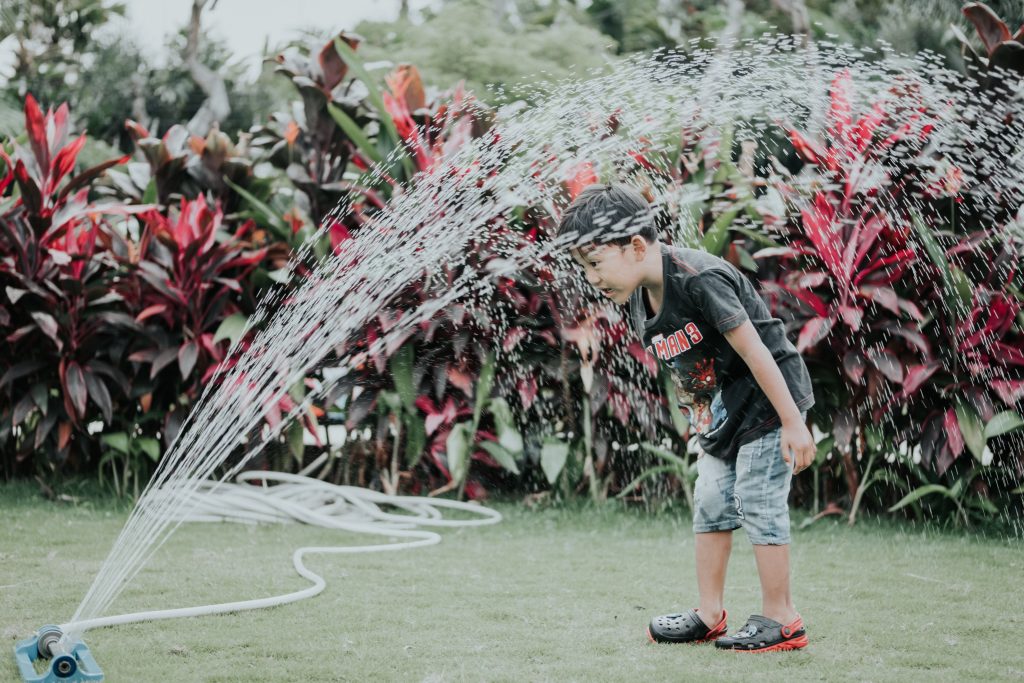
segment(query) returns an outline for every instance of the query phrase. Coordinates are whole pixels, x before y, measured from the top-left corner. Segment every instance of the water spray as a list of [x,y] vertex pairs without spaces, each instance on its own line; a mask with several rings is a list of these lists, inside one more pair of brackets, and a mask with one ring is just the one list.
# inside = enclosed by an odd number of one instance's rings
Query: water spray
[[[271,597],[191,607],[148,611],[101,617],[41,627],[33,637],[17,642],[14,652],[21,677],[27,683],[78,683],[102,681],[105,677],[81,637],[85,630],[124,624],[252,610],[283,605],[316,596],[327,586],[323,577],[304,566],[304,557],[316,554],[350,554],[402,550],[439,544],[441,537],[438,533],[417,527],[459,527],[495,524],[501,520],[500,513],[480,505],[445,499],[390,495],[359,487],[336,485],[300,474],[260,471],[241,472],[235,483],[209,482],[172,485],[150,492],[152,499],[187,499],[189,507],[178,515],[176,522],[299,523],[350,532],[385,536],[398,541],[360,546],[304,547],[294,551],[292,560],[296,572],[312,584],[300,590]],[[442,509],[472,513],[469,519],[444,519]],[[35,670],[40,661],[49,661],[49,670],[41,674]],[[308,472],[322,464],[326,453],[302,471]],[[400,513],[386,512],[381,506],[396,508]]]
[[[822,138],[830,81],[857,59],[821,43],[800,51],[788,36],[743,44],[738,50],[661,55],[616,66],[611,75],[558,86],[535,107],[501,121],[501,134],[472,140],[447,154],[442,164],[392,199],[366,230],[308,275],[286,299],[270,299],[248,323],[266,313],[266,323],[233,367],[219,370],[185,420],[70,623],[44,627],[14,649],[24,681],[97,681],[103,677],[80,637],[85,630],[117,624],[256,609],[313,597],[326,583],[302,563],[306,554],[388,551],[437,544],[441,536],[422,527],[492,524],[500,520],[498,513],[470,504],[432,498],[393,496],[354,487],[336,486],[308,477],[265,472],[245,472],[236,483],[210,481],[244,445],[250,458],[317,399],[331,396],[332,381],[311,392],[254,445],[246,439],[287,392],[387,306],[428,264],[436,274],[449,264],[463,265],[475,239],[493,236],[496,217],[512,222],[519,207],[537,207],[553,218],[564,201],[562,186],[581,160],[595,165],[604,174],[628,173],[632,183],[651,186],[656,206],[672,214],[674,242],[699,246],[703,238],[693,217],[703,203],[717,200],[710,173],[705,184],[675,184],[680,149],[677,132],[666,143],[665,131],[693,131],[713,138],[732,126],[751,136],[784,122]],[[292,554],[295,570],[312,584],[294,593],[256,600],[102,617],[119,594],[180,524],[186,521],[295,522],[396,538],[398,542],[356,547],[300,548]],[[880,62],[859,65],[857,109],[879,100],[890,108],[890,133],[930,112],[931,137],[956,167],[973,170],[979,143],[1001,134],[1019,147],[1024,115],[1007,128],[1002,106],[962,87],[960,75],[945,70],[928,54],[910,58],[886,54]],[[552,241],[541,239],[529,244],[509,239],[493,246],[509,265],[487,277],[470,267],[446,283],[443,292],[406,314],[363,352],[364,359],[394,343],[449,304],[500,301],[494,285],[498,275],[515,273],[524,262],[538,260]],[[975,182],[975,199],[996,205],[1002,196],[1020,197],[1020,180],[1011,164]],[[608,356],[609,367],[640,382],[637,361],[625,351]],[[750,199],[767,215],[782,216],[787,201],[778,192]],[[772,164],[773,174],[785,174],[787,184],[810,193],[818,181],[814,175],[793,176],[780,164]],[[476,519],[443,520],[440,508],[474,512]],[[650,174],[622,161],[636,159],[642,139]],[[654,423],[645,401],[637,401],[636,411],[641,422]],[[515,378],[518,349],[508,350],[511,380]],[[350,369],[360,361],[351,353],[336,361]],[[42,660],[50,662],[50,672],[41,676],[33,669]],[[503,332],[512,324],[507,318],[498,325]],[[728,145],[721,158],[732,163]],[[545,419],[543,410],[526,419]]]

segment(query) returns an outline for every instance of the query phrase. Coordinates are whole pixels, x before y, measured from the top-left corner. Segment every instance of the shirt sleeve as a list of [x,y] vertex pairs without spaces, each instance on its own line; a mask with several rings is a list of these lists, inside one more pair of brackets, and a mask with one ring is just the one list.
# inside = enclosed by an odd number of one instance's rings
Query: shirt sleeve
[[690,296],[707,321],[721,333],[734,329],[750,318],[740,299],[739,284],[731,273],[721,268],[711,268],[692,277],[689,284]]

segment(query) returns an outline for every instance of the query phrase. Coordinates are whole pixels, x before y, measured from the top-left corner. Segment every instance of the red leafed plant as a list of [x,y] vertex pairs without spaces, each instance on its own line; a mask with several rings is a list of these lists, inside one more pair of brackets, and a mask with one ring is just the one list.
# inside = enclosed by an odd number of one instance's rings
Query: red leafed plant
[[[1021,308],[1019,293],[1011,294],[1015,273],[1013,246],[981,222],[981,198],[972,196],[955,165],[926,156],[925,145],[933,129],[927,108],[916,103],[913,88],[894,92],[898,97],[877,102],[859,119],[852,114],[850,76],[842,72],[833,83],[827,144],[791,129],[791,140],[817,186],[803,200],[795,184],[780,184],[778,189],[801,207],[789,221],[791,247],[762,251],[762,256],[781,255],[786,266],[779,277],[765,285],[779,304],[792,309],[801,326],[797,347],[805,353],[819,389],[816,393],[828,403],[834,444],[841,449],[850,498],[856,498],[859,475],[849,449],[856,439],[862,455],[885,434],[888,453],[905,441],[920,447],[921,465],[940,478],[968,450],[983,468],[994,460],[987,441],[1006,432],[1020,417],[1015,408],[1024,394],[1022,339],[1013,324]],[[1021,464],[1005,449],[1003,463],[1019,481]],[[1007,406],[1001,417],[994,402],[997,397]],[[937,181],[933,169],[946,168]]]
[[[204,197],[184,202],[173,219],[151,207],[91,198],[92,185],[105,171],[127,159],[114,159],[74,175],[73,170],[85,137],[70,138],[66,105],[44,114],[31,96],[25,105],[27,145],[0,149],[0,354],[0,441],[5,476],[33,471],[44,475],[97,468],[115,478],[117,490],[127,491],[129,478],[138,486],[173,435],[184,411],[225,354],[227,337],[236,336],[254,302],[246,277],[266,254],[246,240],[253,224],[245,223],[228,233],[220,207],[209,207]],[[159,372],[169,361],[177,361],[176,373]]]
[[30,95],[25,101],[25,124],[29,147],[14,145],[11,155],[0,149],[4,165],[0,181],[0,316],[0,356],[5,360],[0,369],[0,444],[4,453],[4,471],[9,475],[28,461],[45,471],[79,455],[86,446],[74,436],[83,432],[88,419],[95,410],[108,422],[112,417],[117,396],[126,392],[125,378],[117,363],[117,332],[110,324],[122,317],[108,287],[116,268],[103,252],[102,236],[110,227],[108,217],[130,213],[132,208],[119,204],[93,205],[88,198],[88,184],[106,169],[125,160],[118,158],[71,176],[85,137],[69,138],[67,105],[44,113]]
[[[183,200],[175,215],[166,216],[152,209],[139,216],[144,227],[137,245],[116,234],[110,236],[111,249],[121,264],[134,276],[117,282],[114,289],[123,298],[127,310],[142,331],[126,359],[141,364],[135,385],[159,390],[158,405],[174,405],[176,396],[184,395],[190,402],[196,398],[224,358],[229,340],[215,337],[224,320],[242,313],[237,301],[244,299],[254,306],[253,293],[246,290],[246,276],[264,259],[266,248],[254,248],[246,239],[255,225],[250,221],[241,224],[231,233],[224,233],[223,214],[218,206],[210,207],[202,195],[194,201]],[[181,410],[167,412],[164,424],[165,444],[173,438],[182,417]]]

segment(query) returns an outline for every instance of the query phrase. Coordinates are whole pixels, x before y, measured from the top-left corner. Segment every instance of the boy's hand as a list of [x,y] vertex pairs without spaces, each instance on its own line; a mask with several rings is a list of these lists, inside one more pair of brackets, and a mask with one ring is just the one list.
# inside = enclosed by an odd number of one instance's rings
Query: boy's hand
[[781,431],[781,447],[783,460],[788,463],[793,462],[793,476],[810,466],[816,455],[816,447],[811,432],[801,420],[783,423]]

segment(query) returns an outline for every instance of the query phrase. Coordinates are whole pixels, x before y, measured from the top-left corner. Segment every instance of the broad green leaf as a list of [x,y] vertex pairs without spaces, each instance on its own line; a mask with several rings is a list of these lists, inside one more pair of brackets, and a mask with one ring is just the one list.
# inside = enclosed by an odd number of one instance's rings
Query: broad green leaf
[[413,350],[411,344],[404,344],[389,360],[390,368],[395,388],[403,406],[410,412],[415,411],[415,389],[413,385]]
[[150,437],[140,437],[134,440],[139,449],[150,458],[154,462],[158,462],[160,455],[160,445],[158,440]]
[[755,230],[740,226],[734,226],[732,229],[748,237],[767,248],[781,248],[783,245],[764,234]]
[[758,270],[758,265],[746,249],[734,243],[736,250],[736,252],[739,257],[741,265],[746,269],[756,273]]
[[831,452],[835,444],[835,437],[830,435],[817,444],[816,452],[815,463],[819,465],[825,461],[829,452]]
[[671,473],[679,475],[678,467],[670,465],[660,465],[649,468],[640,474],[624,487],[620,493],[615,496],[616,499],[620,499],[632,493],[636,486],[647,478],[652,478],[660,474],[666,474]]
[[974,285],[964,271],[955,266],[951,265],[950,272],[954,288],[958,296],[961,310],[965,314],[971,310],[973,306]]
[[663,371],[663,385],[668,408],[673,425],[676,430],[677,434],[681,437],[685,435],[690,425],[689,421],[682,413],[678,406],[676,398],[676,392],[671,376],[667,374],[667,371]]
[[498,443],[491,441],[484,441],[479,445],[493,457],[507,470],[517,475],[521,473],[516,464],[515,457]]
[[446,443],[446,449],[449,469],[453,480],[460,483],[465,480],[466,475],[468,474],[470,449],[472,445],[472,439],[471,424],[464,422],[455,425],[449,434]]
[[512,417],[510,408],[504,398],[499,397],[492,400],[489,405],[489,409],[494,417],[499,444],[510,453],[517,455],[521,454],[523,450],[523,440],[517,426]]
[[225,177],[224,182],[249,203],[257,214],[257,223],[269,227],[276,237],[282,241],[289,242],[292,237],[292,230],[279,215],[268,205],[257,198],[251,193]]
[[569,443],[553,439],[549,439],[543,444],[541,452],[541,465],[549,484],[554,485],[565,466],[569,451]]
[[928,495],[937,493],[947,497],[953,498],[954,496],[951,490],[944,486],[936,484],[930,484],[917,488],[894,505],[888,509],[889,512],[894,512]]
[[301,464],[304,453],[304,429],[301,420],[294,420],[288,427],[287,439],[290,453],[295,457],[297,463]]
[[409,467],[415,466],[421,459],[426,442],[425,425],[424,419],[417,413],[406,413],[406,442],[405,459]]
[[983,426],[981,420],[974,410],[966,403],[962,401],[956,401],[955,412],[966,445],[974,457],[980,461],[986,442]]
[[961,319],[964,313],[955,302],[960,298],[960,292],[945,251],[931,233],[931,229],[927,226],[916,212],[912,210],[909,212],[911,223],[930,259],[938,269],[942,278],[946,304],[949,306],[954,319]]
[[151,178],[144,191],[142,199],[142,204],[155,204],[158,198],[158,191],[155,177]]
[[306,387],[304,381],[301,379],[293,384],[288,390],[288,394],[293,401],[297,404],[301,404],[305,398],[306,394]]
[[481,413],[490,396],[492,388],[496,365],[495,355],[492,351],[487,354],[477,382],[473,420],[474,432],[479,422]]
[[986,440],[1018,429],[1024,426],[1024,420],[1016,411],[1008,410],[995,415],[986,425],[984,431],[984,436]]
[[328,110],[331,116],[338,124],[346,135],[365,156],[375,163],[380,163],[383,158],[379,151],[362,129],[346,112],[332,103],[328,103]]
[[116,433],[103,434],[101,437],[101,443],[123,454],[127,454],[129,451],[129,441],[127,433],[122,432],[114,432]]
[[884,442],[884,437],[882,429],[875,425],[868,425],[865,429],[865,434],[867,438],[867,442],[870,452],[877,452],[881,450]]
[[386,411],[382,410],[377,411],[381,414],[396,413],[402,411],[402,400],[396,392],[382,390],[377,394],[379,401],[379,407],[388,409]]
[[648,442],[643,442],[640,444],[642,449],[669,463],[673,464],[678,469],[685,471],[687,464],[684,459],[666,450]]
[[396,150],[400,152],[400,160],[408,178],[412,178],[415,170],[409,157],[405,152],[402,140],[398,132],[392,117],[384,103],[379,86],[371,76],[354,50],[339,37],[335,37],[334,42],[336,49],[351,71],[367,88],[369,101],[376,111],[378,118]]
[[707,230],[703,238],[703,245],[706,251],[717,256],[720,256],[728,239],[729,230],[742,208],[740,205],[735,205],[717,217],[709,230]]
[[354,75],[366,86],[369,100],[376,111],[381,122],[394,141],[398,142],[400,138],[393,120],[384,104],[379,85],[366,69],[363,63],[354,50],[339,37],[335,37],[334,44],[339,55]]
[[244,333],[248,319],[243,313],[236,313],[223,320],[216,330],[213,342],[215,344],[224,339],[228,339],[231,345],[234,346]]

